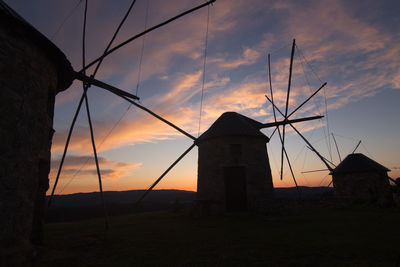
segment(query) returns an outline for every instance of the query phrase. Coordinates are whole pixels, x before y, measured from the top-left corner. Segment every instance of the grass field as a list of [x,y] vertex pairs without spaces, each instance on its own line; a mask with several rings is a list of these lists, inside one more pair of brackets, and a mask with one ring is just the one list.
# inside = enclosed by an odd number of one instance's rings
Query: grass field
[[297,204],[292,203],[267,214],[242,213],[208,217],[194,218],[183,212],[162,212],[142,213],[110,218],[111,229],[104,231],[104,220],[100,219],[67,223],[46,224],[45,243],[38,260],[38,266],[210,266],[400,266],[400,210],[392,208],[380,209],[376,207],[366,206],[341,207],[309,203]]

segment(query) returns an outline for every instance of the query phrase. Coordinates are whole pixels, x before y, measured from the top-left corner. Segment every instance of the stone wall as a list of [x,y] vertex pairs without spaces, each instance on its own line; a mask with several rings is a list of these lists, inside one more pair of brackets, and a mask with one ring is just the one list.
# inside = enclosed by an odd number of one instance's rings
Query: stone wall
[[371,201],[376,201],[385,196],[388,192],[389,188],[389,184],[386,172],[364,172],[362,173],[354,173],[334,174],[332,178],[333,180],[334,194],[339,197],[344,197],[354,199],[366,200]]
[[42,236],[42,231],[45,193],[48,188],[48,176],[50,165],[50,148],[53,131],[52,127],[54,106],[57,82],[57,75],[56,68],[43,51],[17,35],[10,34],[10,30],[0,27],[0,155],[0,239],[1,247],[0,256],[0,266],[28,266],[30,259],[26,255],[32,255],[32,243],[40,243]]
[[243,137],[219,137],[203,141],[199,144],[198,171],[197,199],[201,201],[210,201],[217,204],[218,208],[223,212],[225,204],[224,167],[243,166],[246,171],[246,184],[248,208],[253,209],[257,202],[272,196],[273,190],[272,178],[266,146],[265,138]]

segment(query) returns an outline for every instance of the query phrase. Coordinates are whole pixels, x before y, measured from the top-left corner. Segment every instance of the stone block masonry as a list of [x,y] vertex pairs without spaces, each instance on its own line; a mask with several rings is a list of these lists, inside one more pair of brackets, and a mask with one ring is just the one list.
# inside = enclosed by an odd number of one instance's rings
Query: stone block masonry
[[61,51],[45,37],[37,31],[4,3],[0,0],[0,266],[30,266],[35,253],[34,247],[42,242],[45,205],[45,195],[49,185],[48,175],[50,168],[50,152],[53,133],[53,120],[55,96],[58,92],[69,87],[72,81],[70,72],[71,68],[70,64]]

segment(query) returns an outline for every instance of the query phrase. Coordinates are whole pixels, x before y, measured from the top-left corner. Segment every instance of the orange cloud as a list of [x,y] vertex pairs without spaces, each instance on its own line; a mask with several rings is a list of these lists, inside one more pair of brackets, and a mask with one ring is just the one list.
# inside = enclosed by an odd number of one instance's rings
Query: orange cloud
[[[63,167],[61,178],[74,177],[78,177],[78,179],[83,179],[88,177],[97,176],[97,174],[94,157],[92,156],[81,156],[71,155],[67,156],[64,162]],[[104,157],[98,157],[98,161],[100,166],[100,171],[103,179],[107,179],[116,180],[128,174],[134,170],[138,169],[143,163],[132,163],[118,162],[110,160]],[[56,159],[51,161],[51,170],[49,176],[51,180],[55,179],[58,169],[60,163],[60,159]]]

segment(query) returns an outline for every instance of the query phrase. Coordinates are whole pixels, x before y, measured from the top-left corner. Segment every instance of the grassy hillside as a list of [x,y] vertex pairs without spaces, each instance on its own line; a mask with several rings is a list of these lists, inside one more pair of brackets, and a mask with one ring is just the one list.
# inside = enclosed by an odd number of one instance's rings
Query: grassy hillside
[[400,213],[398,209],[383,209],[367,206],[338,207],[339,205],[289,202],[266,214],[230,214],[222,216],[194,218],[183,212],[152,212],[110,217],[111,230],[105,231],[103,219],[64,223],[46,224],[46,243],[40,254],[38,266],[222,266],[395,266],[399,264],[400,246]]
[[[136,201],[143,195],[144,190],[131,190],[129,191],[108,191],[104,192],[104,197],[106,204],[107,213],[112,216],[123,215],[141,212],[158,211],[168,209],[169,205],[177,201],[183,204],[189,204],[193,202],[196,192],[180,190],[154,190],[143,200],[139,206],[135,205]],[[46,222],[61,222],[72,221],[102,217],[104,214],[100,199],[100,195],[97,191],[92,193],[81,193],[65,195],[56,195],[53,200],[51,207],[47,208],[46,217]],[[301,193],[302,199],[318,199],[332,193],[332,188],[322,187],[298,187]],[[289,188],[275,188],[274,196],[278,199],[298,199],[298,193],[295,187]]]

